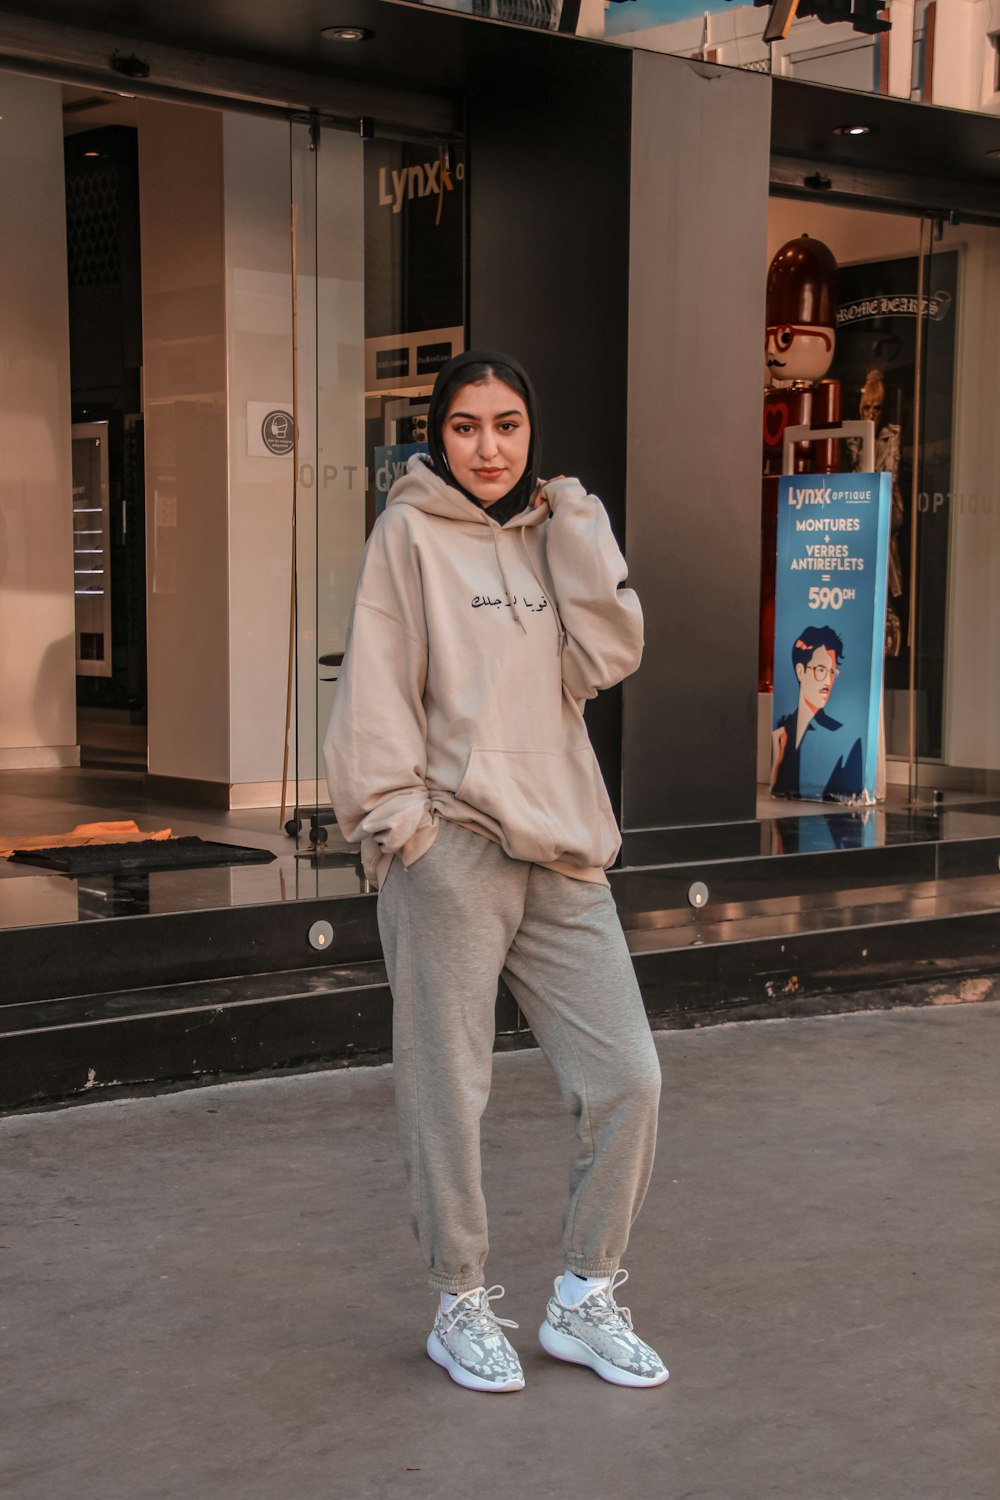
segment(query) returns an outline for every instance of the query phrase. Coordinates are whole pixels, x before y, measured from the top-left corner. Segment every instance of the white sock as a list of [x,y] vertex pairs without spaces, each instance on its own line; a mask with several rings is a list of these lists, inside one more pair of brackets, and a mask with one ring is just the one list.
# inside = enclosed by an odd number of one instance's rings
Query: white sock
[[578,1303],[587,1293],[597,1288],[606,1286],[610,1284],[611,1277],[582,1277],[568,1269],[564,1273],[560,1283],[559,1296],[564,1304],[571,1305]]
[[440,1295],[440,1301],[441,1309],[445,1314],[449,1313],[452,1309],[459,1296],[467,1294],[455,1294],[443,1292]]

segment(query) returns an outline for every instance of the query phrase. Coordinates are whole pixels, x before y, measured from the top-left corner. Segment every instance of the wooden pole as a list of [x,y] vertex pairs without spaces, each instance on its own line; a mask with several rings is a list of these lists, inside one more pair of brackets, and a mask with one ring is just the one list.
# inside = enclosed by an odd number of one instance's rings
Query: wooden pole
[[[925,279],[924,218],[920,222],[915,350],[915,372],[912,434],[913,454],[911,473],[911,499],[908,636],[909,661],[908,684],[908,770],[909,800],[911,804],[916,800],[917,790],[916,675],[919,499],[921,475],[920,444],[921,438],[924,324],[923,306]],[[933,221],[930,221],[929,249],[933,232]]]
[[292,373],[293,469],[291,523],[291,555],[289,633],[281,802],[279,829],[284,828],[287,796],[289,751],[296,652],[297,581],[297,485],[299,468],[298,451],[298,319],[297,296],[297,207],[293,202],[290,212],[292,347]]

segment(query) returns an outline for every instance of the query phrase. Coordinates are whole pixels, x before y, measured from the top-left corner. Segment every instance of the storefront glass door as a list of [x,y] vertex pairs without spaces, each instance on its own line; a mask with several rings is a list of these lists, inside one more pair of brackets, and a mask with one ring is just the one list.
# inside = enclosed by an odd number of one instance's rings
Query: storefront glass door
[[901,542],[911,607],[907,628],[908,713],[906,750],[911,797],[928,801],[933,794],[1000,795],[1000,494],[1000,424],[997,420],[1000,334],[1000,231],[990,226],[950,223],[928,217],[922,220],[918,284],[917,371],[912,414],[914,475]]
[[[836,262],[837,316],[835,350],[827,378],[838,386],[842,419],[870,419],[874,423],[875,467],[892,475],[891,535],[884,655],[884,717],[888,800],[933,804],[935,791],[947,798],[1000,796],[1000,423],[996,422],[1000,337],[1000,232],[994,227],[864,207],[771,199],[770,254],[803,232],[825,244]],[[845,443],[839,461],[845,469],[861,468],[861,446]]]
[[385,139],[367,140],[305,120],[290,125],[291,188],[290,253],[294,263],[294,416],[298,442],[294,502],[295,589],[290,599],[289,748],[287,807],[290,821],[300,822],[299,845],[324,842],[330,825],[314,822],[311,810],[328,804],[321,751],[364,545],[395,478],[411,455],[425,445],[427,403],[437,370],[465,346],[465,168],[461,145]]

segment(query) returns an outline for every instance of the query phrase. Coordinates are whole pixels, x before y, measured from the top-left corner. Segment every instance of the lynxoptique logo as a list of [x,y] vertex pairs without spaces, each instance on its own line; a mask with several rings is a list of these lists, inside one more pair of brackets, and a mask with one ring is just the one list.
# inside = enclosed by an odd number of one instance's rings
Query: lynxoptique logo
[[830,487],[826,485],[809,487],[790,485],[788,495],[788,504],[797,510],[801,510],[804,505],[828,505],[832,503],[832,492]]
[[379,206],[391,207],[393,214],[399,214],[405,202],[414,199],[438,196],[436,223],[440,220],[445,194],[453,190],[456,183],[464,179],[464,163],[460,162],[450,169],[443,155],[436,160],[397,169],[379,168]]

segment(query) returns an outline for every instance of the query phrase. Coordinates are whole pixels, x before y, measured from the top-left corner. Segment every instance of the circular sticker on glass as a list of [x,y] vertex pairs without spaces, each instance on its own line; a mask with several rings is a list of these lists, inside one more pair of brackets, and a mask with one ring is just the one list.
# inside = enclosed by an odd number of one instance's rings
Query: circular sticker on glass
[[263,443],[270,453],[280,456],[290,453],[294,445],[292,414],[280,409],[275,409],[267,413],[261,424],[261,435]]

